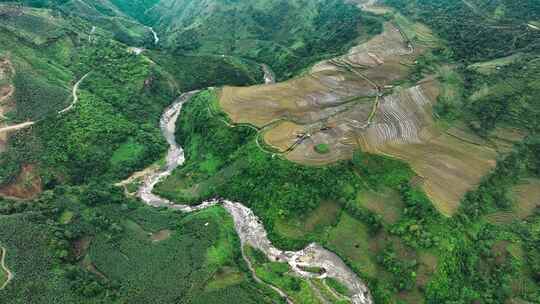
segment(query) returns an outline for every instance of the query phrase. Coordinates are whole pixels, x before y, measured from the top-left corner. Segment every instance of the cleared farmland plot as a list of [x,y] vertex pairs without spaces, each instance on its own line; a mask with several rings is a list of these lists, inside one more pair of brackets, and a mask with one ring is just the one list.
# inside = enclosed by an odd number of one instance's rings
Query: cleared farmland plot
[[535,210],[540,207],[540,179],[526,179],[523,183],[516,186],[512,189],[512,197],[513,201],[512,210],[495,212],[486,216],[487,221],[493,224],[499,225],[510,224],[515,221],[524,219],[534,214]]
[[527,217],[533,214],[535,209],[540,207],[540,179],[528,179],[525,183],[520,185],[516,186],[513,190],[515,201],[514,209],[518,217],[522,219]]
[[379,89],[373,84],[386,85],[405,76],[407,72],[407,68],[399,62],[408,58],[409,50],[397,28],[387,22],[384,32],[365,43],[351,49],[349,53],[339,58],[321,62],[313,67],[311,72],[301,77],[277,84],[246,87],[225,87],[222,91],[220,98],[220,105],[235,123],[251,123],[257,126],[261,127],[274,121],[286,118],[302,124],[314,123],[330,116],[341,109],[341,105],[356,101],[359,97],[375,97]]
[[392,224],[396,223],[399,219],[401,215],[404,205],[402,201],[398,192],[394,190],[389,189],[381,192],[369,192],[359,193],[357,200],[359,205],[364,207],[382,216],[384,222],[388,224]]
[[335,225],[339,221],[340,207],[336,202],[329,201],[325,201],[316,209],[310,213],[305,218],[290,220],[278,220],[276,224],[276,230],[281,234],[293,239],[297,238],[298,239],[316,231],[321,228]]
[[[405,78],[418,55],[437,44],[437,39],[425,26],[411,22],[398,14],[393,23],[387,22],[384,27],[384,32],[368,41],[352,48],[346,55],[316,64],[307,75],[282,83],[249,87],[226,87],[221,91],[220,105],[235,123],[249,123],[264,129],[263,137],[266,143],[284,153],[286,158],[294,162],[310,165],[324,165],[351,158],[355,149],[360,148],[365,151],[392,156],[408,162],[423,180],[422,186],[443,214],[452,215],[457,209],[462,196],[474,187],[486,173],[495,166],[496,150],[463,139],[469,137],[466,130],[459,130],[459,136],[445,133],[437,128],[433,119],[432,108],[440,94],[446,96],[452,93],[441,87],[436,77],[430,77],[409,88],[394,86],[395,82]],[[318,153],[316,147],[323,145],[328,147],[326,153]],[[446,79],[451,71],[442,69],[441,79]]]
[[499,69],[503,67],[511,64],[519,60],[524,55],[523,54],[514,54],[509,56],[489,61],[472,64],[468,68],[473,70],[479,73],[487,75],[491,74],[495,72]]

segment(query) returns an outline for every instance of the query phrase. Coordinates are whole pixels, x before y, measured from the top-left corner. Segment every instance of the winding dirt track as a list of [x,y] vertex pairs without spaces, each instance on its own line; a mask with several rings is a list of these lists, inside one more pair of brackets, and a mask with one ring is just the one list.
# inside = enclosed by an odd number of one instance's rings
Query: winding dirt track
[[71,111],[78,101],[78,99],[77,92],[80,84],[90,73],[90,72],[81,77],[74,86],[72,90],[72,102],[69,106],[62,110],[57,113],[59,114],[63,114],[67,112]]
[[[73,87],[72,92],[72,102],[69,106],[64,109],[56,113],[59,115],[61,115],[71,111],[78,101],[77,91],[78,91],[80,83],[92,72],[89,72],[86,74],[78,80]],[[40,121],[30,121],[22,123],[15,125],[9,126],[2,128],[0,128],[0,133],[7,132],[15,131],[27,128],[35,124]]]
[[[137,196],[149,206],[158,207],[164,207],[189,213],[205,209],[220,204],[229,212],[233,219],[236,231],[241,241],[242,251],[246,244],[261,251],[271,260],[288,263],[295,274],[304,278],[316,278],[323,279],[329,277],[335,278],[348,287],[352,294],[350,301],[356,304],[373,304],[371,296],[367,287],[353,271],[335,254],[314,243],[299,251],[283,251],[274,247],[268,238],[267,233],[261,221],[251,210],[240,203],[223,200],[212,200],[203,202],[196,206],[192,206],[176,203],[160,197],[152,193],[156,184],[172,173],[174,169],[183,164],[185,160],[183,149],[175,141],[176,122],[180,114],[183,104],[199,91],[192,91],[182,95],[169,107],[164,112],[160,124],[163,135],[170,146],[166,159],[166,165],[161,169],[146,176],[143,183],[137,192]],[[322,274],[316,274],[303,271],[301,267],[319,267],[326,271]],[[288,303],[293,303],[291,299],[279,288],[269,285],[273,289],[285,298]],[[243,255],[256,281],[262,282],[257,276],[248,258]]]
[[0,247],[0,251],[1,257],[0,262],[0,266],[7,274],[7,280],[0,286],[0,290],[3,290],[9,283],[13,278],[14,276],[12,272],[6,267],[5,263],[5,259],[7,254],[7,250],[3,247]]

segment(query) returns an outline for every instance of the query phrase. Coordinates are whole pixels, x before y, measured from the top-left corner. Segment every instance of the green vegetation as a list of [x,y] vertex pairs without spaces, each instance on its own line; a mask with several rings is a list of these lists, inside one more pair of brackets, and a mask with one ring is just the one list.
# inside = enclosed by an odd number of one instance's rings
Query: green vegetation
[[[169,211],[160,211],[126,199],[118,189],[100,188],[107,200],[94,205],[92,190],[79,187],[63,187],[63,191],[47,192],[40,200],[30,204],[0,201],[2,217],[0,236],[5,246],[12,249],[7,261],[18,275],[2,294],[16,300],[12,303],[92,303],[115,302],[146,303],[150,301],[173,302],[180,298],[191,299],[196,303],[208,303],[216,301],[223,303],[270,303],[276,299],[274,294],[245,275],[247,268],[241,257],[239,242],[234,230],[232,221],[224,209],[217,207],[187,216]],[[166,228],[172,230],[174,236],[156,243],[148,237],[148,231],[156,232]],[[69,213],[71,221],[64,221]],[[45,222],[45,218],[59,218]]]
[[299,0],[289,1],[270,1],[264,0],[248,1],[235,1],[213,0],[206,4],[213,6],[212,10],[205,10],[202,2],[184,1],[175,2],[165,1],[149,13],[151,19],[157,22],[156,26],[164,29],[164,44],[179,54],[192,53],[237,56],[268,64],[274,71],[279,79],[289,78],[311,64],[320,60],[346,51],[357,37],[371,35],[381,30],[381,24],[376,18],[362,13],[355,6],[336,0],[328,0],[317,2]]
[[362,192],[359,193],[357,199],[358,206],[364,207],[381,216],[383,221],[388,224],[393,224],[397,222],[401,216],[404,208],[404,203],[403,203],[399,192],[389,189],[384,190],[380,190],[377,192],[372,191]]
[[319,144],[314,147],[314,148],[317,153],[321,154],[325,154],[330,152],[330,149],[328,144]]
[[21,121],[34,120],[38,120],[50,115],[54,115],[60,109],[64,108],[71,101],[69,91],[64,87],[60,87],[47,82],[45,79],[36,77],[23,69],[18,69],[16,76],[14,78],[14,85],[17,89],[15,91],[15,98],[17,101],[16,116],[16,120]]
[[72,221],[74,214],[74,213],[68,210],[66,210],[60,215],[59,222],[62,224],[68,224]]
[[248,257],[253,264],[257,276],[265,282],[282,290],[295,302],[304,303],[321,303],[307,281],[300,278],[289,273],[290,269],[288,263],[272,262],[268,261],[262,252],[260,252],[250,247],[246,247],[246,253]]
[[327,244],[329,248],[343,256],[353,265],[354,269],[361,269],[363,274],[369,277],[374,277],[377,273],[376,264],[372,258],[369,251],[370,245],[369,246],[370,240],[368,229],[364,223],[346,214],[344,214],[336,227],[329,231],[328,235]]
[[348,290],[346,286],[343,285],[338,281],[332,278],[329,278],[325,279],[326,284],[330,287],[335,291],[339,293],[339,294],[346,295],[348,294]]
[[468,91],[471,95],[484,89],[483,94],[477,94],[475,99],[469,105],[469,115],[465,117],[473,128],[483,135],[488,135],[498,127],[516,127],[531,132],[538,132],[540,128],[538,123],[540,116],[540,108],[534,98],[540,93],[538,82],[540,78],[540,61],[538,57],[529,55],[523,57],[487,76],[477,72],[468,72]]
[[[526,52],[539,51],[540,31],[529,30],[525,22],[529,20],[538,20],[540,15],[540,7],[536,1],[526,1],[498,0],[494,1],[482,0],[471,1],[455,0],[448,0],[444,2],[433,0],[415,0],[411,1],[383,0],[386,4],[395,7],[406,15],[418,20],[427,25],[432,29],[442,38],[447,41],[455,59],[469,63],[504,57],[517,52]],[[504,8],[504,14],[494,19],[497,8]]]
[[[200,93],[185,106],[177,127],[177,141],[185,148],[186,164],[174,172],[172,176],[157,187],[157,193],[175,201],[197,201],[214,196],[221,196],[236,201],[241,201],[261,216],[271,237],[281,246],[296,248],[302,247],[315,238],[316,224],[309,228],[314,232],[310,236],[304,232],[304,236],[295,241],[274,232],[274,226],[278,225],[282,229],[287,230],[282,223],[315,211],[324,202],[338,202],[342,206],[347,200],[354,201],[356,191],[362,188],[366,178],[374,178],[366,182],[380,186],[384,185],[397,186],[411,175],[410,168],[393,160],[358,153],[357,158],[366,160],[357,166],[357,160],[339,163],[335,165],[320,168],[297,165],[262,151],[255,142],[255,133],[253,129],[245,126],[231,127],[227,124],[225,114],[214,109],[216,104],[216,95],[211,91]],[[358,176],[357,172],[373,172],[373,175]],[[360,216],[369,217],[370,213],[365,210]],[[371,223],[377,225],[377,220],[373,219]]]
[[275,224],[275,228],[278,234],[286,236],[290,238],[301,238],[308,234],[319,234],[330,226],[334,226],[338,221],[340,217],[341,207],[339,203],[331,201],[324,201],[314,210],[305,214],[303,218],[277,219]]
[[[220,206],[189,215],[144,206],[110,185],[161,158],[167,147],[157,127],[161,112],[182,91],[226,84],[244,85],[262,82],[261,62],[272,66],[280,80],[294,76],[314,62],[343,52],[357,39],[365,39],[381,30],[380,20],[341,1],[168,1],[96,1],[28,0],[24,4],[53,10],[0,5],[0,42],[3,54],[15,65],[15,110],[7,116],[11,121],[40,120],[33,128],[11,135],[6,152],[0,155],[0,186],[14,181],[23,165],[32,164],[45,189],[38,199],[29,202],[0,199],[0,243],[9,250],[6,263],[16,276],[1,295],[12,303],[278,303],[283,300],[266,285],[256,283],[243,259],[231,219]],[[336,253],[368,283],[376,303],[497,303],[540,302],[540,212],[536,209],[521,213],[513,191],[522,181],[540,178],[540,165],[538,60],[539,32],[528,25],[539,19],[539,8],[535,1],[385,0],[402,13],[391,19],[413,40],[436,48],[420,57],[407,81],[412,83],[434,74],[441,83],[441,94],[434,112],[443,131],[463,122],[491,145],[501,129],[517,129],[525,138],[499,157],[496,168],[463,198],[459,212],[450,219],[439,214],[419,185],[421,179],[402,161],[357,151],[350,160],[323,167],[300,166],[258,148],[255,128],[246,125],[232,126],[215,99],[219,89],[202,91],[184,106],[177,128],[177,141],[186,149],[186,163],[158,186],[157,193],[176,201],[198,202],[205,198],[220,197],[243,202],[260,217],[276,247],[295,250],[315,241]],[[347,295],[346,288],[334,280],[303,280],[290,274],[288,264],[268,261],[261,252],[245,248],[257,275],[266,283],[279,287],[299,303],[318,303],[320,296],[341,303],[334,292]],[[76,80],[92,70],[79,89],[79,103],[66,115],[55,115],[71,101],[70,91]],[[128,52],[126,44],[155,48],[137,55]],[[158,47],[145,24],[154,26],[162,38]],[[435,31],[433,36],[421,25],[408,20],[420,21]],[[325,144],[315,147],[319,153],[329,153]],[[164,230],[168,236],[156,241],[153,237]],[[135,183],[128,186],[129,191],[137,190]],[[522,138],[503,138],[515,142]],[[0,271],[0,283],[6,275]]]
[[[513,232],[507,231],[482,239],[481,234],[489,224],[477,216],[504,207],[497,195],[503,189],[510,190],[523,175],[537,174],[537,140],[528,139],[511,154],[500,161],[496,170],[475,190],[465,197],[458,215],[450,219],[441,216],[423,192],[409,183],[413,175],[409,168],[400,162],[383,157],[356,152],[352,160],[321,168],[299,166],[261,151],[254,142],[253,131],[247,127],[229,127],[225,117],[216,107],[215,96],[211,91],[199,94],[184,108],[177,135],[178,139],[186,149],[186,164],[160,186],[160,193],[178,201],[186,187],[207,189],[205,196],[219,196],[246,203],[262,218],[273,242],[281,248],[301,248],[311,241],[317,241],[338,254],[355,270],[367,280],[376,300],[382,303],[395,303],[397,293],[412,302],[423,298],[427,301],[465,300],[470,299],[468,294],[456,294],[444,286],[470,286],[472,297],[501,299],[511,297],[530,299],[535,296],[530,289],[525,293],[496,294],[502,283],[524,275],[499,273],[489,284],[482,280],[496,264],[489,264],[488,270],[481,268],[490,257],[480,254],[482,248]],[[364,193],[394,190],[396,203],[391,221],[385,213],[378,215],[356,200]],[[279,265],[268,266],[259,271],[266,281],[289,289],[292,283],[278,275]],[[206,155],[220,155],[218,165],[208,166],[208,160],[195,151],[204,151]],[[242,129],[249,133],[242,141],[234,139]],[[213,176],[197,179],[198,174],[208,174],[208,168],[214,170]],[[177,193],[164,193],[162,188],[175,186]],[[472,263],[467,271],[461,267],[462,263]],[[465,279],[460,272],[476,274]],[[195,202],[203,197],[193,196]],[[227,153],[219,153],[220,148]],[[305,219],[300,223],[298,217]]]
[[263,73],[259,65],[255,62],[228,56],[225,57],[216,55],[188,55],[180,54],[172,55],[164,51],[153,51],[147,55],[165,70],[169,74],[173,77],[178,87],[182,91],[187,91],[204,88],[211,86],[230,85],[243,85],[260,83],[263,79]]

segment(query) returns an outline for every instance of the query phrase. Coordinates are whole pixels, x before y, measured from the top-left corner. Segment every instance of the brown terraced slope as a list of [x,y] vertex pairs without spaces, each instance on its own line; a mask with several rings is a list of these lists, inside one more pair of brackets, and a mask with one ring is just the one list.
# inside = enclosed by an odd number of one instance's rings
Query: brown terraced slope
[[[432,109],[440,93],[437,75],[416,83],[403,85],[418,56],[435,44],[436,39],[424,26],[417,24],[404,30],[395,22],[387,22],[382,33],[354,47],[346,55],[318,63],[305,75],[285,82],[247,87],[223,87],[220,96],[220,105],[235,123],[249,123],[261,129],[261,135],[265,142],[293,162],[310,165],[323,165],[351,158],[354,150],[359,148],[368,152],[392,156],[408,162],[423,181],[423,187],[443,214],[451,215],[455,212],[464,193],[474,187],[495,164],[496,152],[488,147],[476,145],[451,136],[437,128],[432,115]],[[323,153],[318,149],[321,145],[328,146],[328,151]]]

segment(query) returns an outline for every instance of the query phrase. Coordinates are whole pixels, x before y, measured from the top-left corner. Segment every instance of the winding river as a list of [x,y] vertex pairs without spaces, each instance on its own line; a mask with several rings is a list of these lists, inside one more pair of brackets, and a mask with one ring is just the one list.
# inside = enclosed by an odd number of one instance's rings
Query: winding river
[[[273,246],[261,221],[252,211],[241,203],[224,200],[215,200],[205,201],[196,206],[191,206],[170,201],[152,193],[155,185],[172,173],[174,169],[183,164],[185,160],[183,149],[176,142],[175,138],[176,122],[181,112],[182,106],[192,98],[198,91],[192,91],[181,95],[173,104],[166,109],[161,118],[160,125],[163,134],[170,146],[166,159],[166,165],[159,170],[147,175],[137,192],[137,196],[149,206],[158,207],[164,207],[189,213],[208,208],[219,204],[228,211],[232,217],[235,225],[235,229],[241,241],[242,249],[246,244],[261,251],[271,260],[288,263],[295,274],[303,278],[316,278],[323,279],[328,277],[336,279],[350,289],[350,301],[355,304],[372,304],[373,301],[367,287],[353,271],[334,253],[315,243],[311,244],[301,251],[283,251]],[[271,83],[275,80],[269,67],[265,66],[265,83]],[[322,274],[303,271],[307,267],[317,267],[325,270]],[[274,286],[270,286],[290,303],[292,302],[283,291]],[[256,281],[262,282],[256,275],[249,260],[243,255]]]
[[153,36],[154,40],[154,44],[156,45],[158,44],[160,40],[157,34],[152,27],[149,27],[150,30]]

